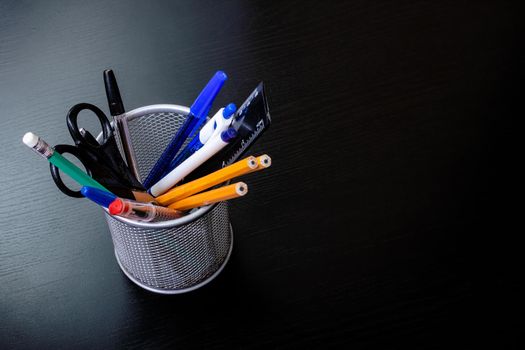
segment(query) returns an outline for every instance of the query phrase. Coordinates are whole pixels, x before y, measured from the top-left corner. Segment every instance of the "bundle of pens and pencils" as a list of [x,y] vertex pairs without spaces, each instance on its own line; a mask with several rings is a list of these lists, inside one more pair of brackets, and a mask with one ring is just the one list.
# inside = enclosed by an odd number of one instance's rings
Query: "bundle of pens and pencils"
[[[76,104],[67,115],[67,126],[75,145],[58,145],[51,147],[41,138],[29,131],[22,139],[25,144],[50,162],[52,178],[62,192],[72,197],[87,198],[107,209],[110,214],[144,222],[173,220],[184,216],[192,209],[243,196],[249,191],[245,182],[226,183],[243,175],[268,168],[272,164],[269,155],[249,156],[239,160],[262,133],[267,129],[271,122],[262,81],[238,110],[233,102],[220,109],[212,116],[207,117],[213,102],[227,78],[223,71],[216,72],[189,109],[187,116],[143,181],[140,178],[127,124],[127,117],[113,71],[107,70],[103,73],[110,112],[114,119],[112,126],[105,114],[96,106],[85,103]],[[78,127],[77,119],[79,112],[86,109],[92,111],[97,117],[102,127],[102,133],[97,140],[89,131]],[[82,186],[80,191],[71,190],[61,181],[60,172],[65,173]],[[77,158],[86,168],[85,172],[65,158],[61,153],[69,153]],[[119,142],[124,154],[121,155],[117,142]]]

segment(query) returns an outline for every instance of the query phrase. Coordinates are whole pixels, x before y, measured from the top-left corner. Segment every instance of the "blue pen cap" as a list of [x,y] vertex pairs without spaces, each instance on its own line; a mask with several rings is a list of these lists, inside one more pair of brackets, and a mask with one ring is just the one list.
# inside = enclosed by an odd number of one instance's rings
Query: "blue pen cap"
[[190,113],[199,118],[204,118],[208,113],[215,98],[224,84],[227,79],[227,75],[222,71],[217,71],[204,88],[199,95],[190,108]]
[[81,192],[85,197],[102,206],[108,208],[109,206],[117,197],[113,194],[106,191],[91,187],[87,186],[83,186],[81,189]]
[[234,128],[228,128],[228,129],[222,132],[221,134],[221,138],[224,142],[228,143],[236,137],[238,133],[237,132]]
[[233,103],[231,103],[224,107],[223,113],[223,117],[224,119],[228,119],[236,112],[237,108],[235,104]]

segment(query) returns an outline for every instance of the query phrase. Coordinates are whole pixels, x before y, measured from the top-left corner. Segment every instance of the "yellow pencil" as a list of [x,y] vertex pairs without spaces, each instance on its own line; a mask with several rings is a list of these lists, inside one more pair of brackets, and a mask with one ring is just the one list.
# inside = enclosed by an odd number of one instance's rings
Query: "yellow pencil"
[[268,155],[264,154],[264,155],[257,157],[257,161],[259,169],[257,170],[263,170],[261,169],[268,168],[271,164],[271,159]]
[[174,188],[155,199],[160,204],[165,206],[200,192],[231,179],[251,172],[261,170],[270,166],[271,164],[271,158],[267,155],[263,155],[256,158],[252,156],[246,158],[219,170],[203,177],[182,185],[174,187]]
[[168,207],[172,209],[179,210],[186,210],[206,205],[212,204],[217,202],[239,197],[245,195],[248,191],[248,187],[245,183],[241,182],[237,182],[237,183],[221,187],[220,188],[204,192],[181,200],[171,204]]

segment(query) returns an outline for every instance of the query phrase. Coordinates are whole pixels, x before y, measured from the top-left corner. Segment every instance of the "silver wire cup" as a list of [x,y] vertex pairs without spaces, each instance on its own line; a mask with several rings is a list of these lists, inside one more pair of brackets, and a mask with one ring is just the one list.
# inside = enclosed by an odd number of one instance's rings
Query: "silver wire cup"
[[[194,210],[186,216],[173,220],[151,223],[134,221],[129,219],[105,214],[114,246],[116,259],[121,269],[130,280],[146,290],[164,294],[175,294],[187,292],[198,288],[208,283],[220,273],[229,259],[233,244],[233,235],[230,223],[227,201]],[[142,107],[128,112],[121,116],[127,124],[129,132],[128,139],[136,160],[136,169],[140,178],[144,179],[173,136],[184,121],[190,109],[184,106],[164,104]]]

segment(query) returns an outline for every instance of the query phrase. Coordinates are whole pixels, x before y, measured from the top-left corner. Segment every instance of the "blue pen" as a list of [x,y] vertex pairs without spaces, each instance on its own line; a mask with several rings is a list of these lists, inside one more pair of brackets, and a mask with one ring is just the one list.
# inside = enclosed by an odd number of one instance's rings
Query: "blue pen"
[[166,172],[167,173],[176,167],[200,148],[214,135],[226,130],[229,125],[228,121],[229,121],[237,109],[236,105],[233,103],[229,103],[226,107],[222,108],[202,127],[200,131],[188,144],[175,158],[170,164]]
[[190,112],[182,126],[178,130],[176,134],[172,139],[144,181],[143,186],[148,188],[158,181],[165,172],[171,161],[175,156],[184,142],[193,130],[197,129],[203,124],[215,98],[227,79],[227,75],[221,71],[217,71],[199,95],[190,108]]
[[102,206],[108,208],[111,203],[117,198],[114,194],[92,187],[87,186],[83,186],[80,191],[85,197]]

